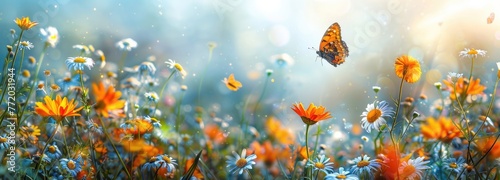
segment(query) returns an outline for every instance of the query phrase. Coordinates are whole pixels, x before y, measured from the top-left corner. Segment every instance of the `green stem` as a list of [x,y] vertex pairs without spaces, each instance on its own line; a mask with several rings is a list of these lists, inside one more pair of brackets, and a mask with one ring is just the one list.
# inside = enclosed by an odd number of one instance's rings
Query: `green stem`
[[155,112],[158,107],[158,105],[162,98],[164,91],[166,88],[168,83],[171,78],[175,73],[175,71],[172,71],[171,74],[170,74],[162,87],[158,96],[159,96],[159,100],[156,104],[153,112]]
[[[41,154],[43,155],[43,154],[47,148],[47,147],[52,141],[55,135],[58,130],[59,126],[59,124],[56,124],[56,128],[52,134],[46,142],[46,143],[43,149],[42,150]],[[36,166],[35,171],[36,176],[35,174],[35,180],[38,178],[38,171],[40,167],[42,161],[41,158]]]
[[120,153],[117,149],[112,140],[109,136],[107,129],[101,117],[98,117],[100,122],[101,122],[101,126],[103,127],[103,131],[105,135],[105,136],[112,146],[114,151],[117,155],[121,164],[122,164],[123,168],[125,171],[129,179],[132,179],[132,177],[129,171],[128,170],[126,165],[121,157]]
[[[15,62],[19,48],[20,44],[24,31],[25,30],[22,30],[19,37],[17,41],[17,46],[16,44],[14,55],[12,61],[11,67],[9,68],[13,68],[15,64]],[[8,58],[6,62],[5,62],[3,75],[5,79],[4,78],[3,84],[7,84],[7,80],[10,78],[7,78],[7,71],[6,71],[8,66],[9,60],[8,62]],[[2,93],[0,100],[0,102],[2,102],[6,92],[8,86],[5,85],[3,88]],[[7,58],[9,57],[9,54],[7,54]]]
[[123,69],[125,65],[125,60],[127,56],[128,52],[129,51],[123,51],[122,55],[120,59],[120,62],[119,67],[120,73],[123,73],[124,72]]
[[[307,161],[311,160],[310,159],[309,153],[308,142],[308,133],[310,125],[306,125],[305,140],[306,153],[307,157]],[[309,168],[307,166],[307,162],[306,164],[306,168],[305,166],[306,172]],[[312,179],[312,173],[308,174],[311,176],[308,178]]]
[[203,73],[200,78],[200,82],[198,88],[198,94],[197,99],[198,103],[197,101],[198,106],[200,106],[201,101],[200,97],[201,99],[200,93],[201,95],[201,88],[203,83],[204,77],[207,71],[209,66],[208,66],[212,58],[213,50],[215,48],[209,48],[209,54],[208,61],[207,65],[204,70]]
[[255,105],[254,109],[253,111],[255,117],[257,110],[257,109],[264,96],[264,94],[265,94],[269,79],[270,75],[267,75],[266,78],[265,83],[260,96],[258,100]]
[[[19,124],[22,124],[23,120],[22,118],[25,111],[28,106],[28,103],[32,93],[33,93],[34,88],[35,90],[36,83],[38,80],[38,76],[42,63],[43,65],[43,61],[45,54],[46,50],[49,46],[51,44],[45,43],[45,45],[43,49],[39,58],[39,64],[37,65],[37,69],[36,69],[34,78],[33,83],[30,89],[29,90],[28,97],[27,95],[26,105],[24,105],[24,106],[19,117],[21,117],[21,120]],[[18,131],[19,129],[20,128],[15,129]]]
[[393,132],[395,128],[397,121],[399,113],[400,105],[401,107],[402,92],[404,80],[404,78],[406,75],[406,73],[404,73],[402,78],[401,79],[400,85],[399,88],[399,92],[397,104],[395,115],[395,118],[394,116],[392,126],[390,132],[391,140],[397,151],[398,152],[399,152],[399,148],[396,146],[398,146],[395,141],[395,138]]

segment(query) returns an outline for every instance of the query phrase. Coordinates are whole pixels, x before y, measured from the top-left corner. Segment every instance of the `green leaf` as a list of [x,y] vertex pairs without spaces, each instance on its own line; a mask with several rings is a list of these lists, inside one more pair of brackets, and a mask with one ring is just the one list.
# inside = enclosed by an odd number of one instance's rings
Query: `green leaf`
[[202,154],[202,150],[200,150],[200,151],[197,155],[193,163],[189,169],[186,173],[182,178],[182,180],[188,180],[193,176],[194,172],[195,171],[201,155]]

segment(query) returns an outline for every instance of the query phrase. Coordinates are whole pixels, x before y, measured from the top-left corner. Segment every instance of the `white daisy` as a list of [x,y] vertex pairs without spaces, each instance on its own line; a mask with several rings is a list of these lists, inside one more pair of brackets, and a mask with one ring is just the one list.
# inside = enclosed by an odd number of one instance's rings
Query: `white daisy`
[[226,163],[229,164],[225,167],[229,168],[229,173],[232,174],[236,172],[237,172],[240,174],[242,174],[244,170],[252,169],[252,165],[256,164],[254,160],[258,157],[254,154],[250,155],[251,156],[246,157],[246,149],[243,149],[240,157],[237,153],[233,151],[233,156],[226,156],[227,160]]
[[422,179],[423,170],[431,168],[425,164],[429,163],[429,161],[424,161],[424,157],[420,157],[416,159],[411,159],[407,161],[409,162],[402,162],[401,166],[399,168],[399,172],[400,176],[404,177],[404,179],[412,180],[417,179]]
[[366,111],[362,113],[361,117],[363,117],[361,121],[361,125],[363,129],[365,129],[369,134],[373,128],[374,129],[378,130],[381,126],[386,124],[386,122],[385,117],[389,117],[394,113],[392,107],[390,107],[388,103],[384,101],[380,101],[376,107],[377,102],[372,103],[367,105]]
[[464,50],[459,53],[459,56],[463,58],[465,57],[472,58],[476,58],[478,54],[479,55],[484,57],[486,55],[486,51],[484,50],[477,49],[471,48],[472,49],[465,48]]

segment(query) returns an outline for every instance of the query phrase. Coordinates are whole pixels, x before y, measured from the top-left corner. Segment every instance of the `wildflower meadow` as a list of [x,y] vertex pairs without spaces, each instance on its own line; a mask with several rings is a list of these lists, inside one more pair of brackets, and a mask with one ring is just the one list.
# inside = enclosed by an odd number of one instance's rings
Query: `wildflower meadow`
[[[458,50],[451,55],[460,63],[460,70],[439,75],[428,73],[432,63],[411,54],[385,52],[390,59],[381,64],[391,70],[383,77],[396,81],[392,86],[382,83],[365,81],[362,95],[353,92],[344,95],[360,98],[344,102],[324,97],[320,102],[296,96],[283,96],[288,78],[300,78],[296,76],[284,76],[288,68],[298,61],[305,61],[313,65],[326,67],[333,71],[354,63],[361,68],[352,70],[352,76],[370,66],[349,58],[349,51],[357,51],[345,37],[349,27],[337,24],[327,25],[316,35],[321,47],[309,51],[317,60],[296,59],[293,52],[279,52],[267,58],[274,65],[258,69],[253,76],[235,69],[224,69],[224,76],[209,78],[221,70],[218,66],[220,41],[203,42],[203,64],[198,64],[196,70],[189,69],[186,58],[156,56],[132,37],[112,37],[119,40],[106,43],[67,44],[64,40],[69,38],[68,27],[44,26],[27,15],[11,19],[1,19],[10,27],[0,27],[0,35],[8,37],[8,42],[1,42],[4,60],[1,64],[0,109],[0,179],[253,179],[323,179],[327,180],[386,179],[500,179],[500,134],[499,130],[500,112],[498,85],[500,78],[500,58],[491,53],[496,49],[480,46],[456,45]],[[335,77],[321,76],[323,82],[328,84],[332,78],[341,79],[350,75],[337,73]],[[332,94],[361,87],[342,86],[327,92]],[[293,89],[312,88],[318,95],[326,92],[319,87],[299,85]],[[57,52],[59,59],[46,58],[64,45],[66,50]],[[352,107],[343,109],[328,107],[329,102]],[[417,86],[426,82],[431,88],[424,91]],[[26,38],[26,34],[37,34]]]

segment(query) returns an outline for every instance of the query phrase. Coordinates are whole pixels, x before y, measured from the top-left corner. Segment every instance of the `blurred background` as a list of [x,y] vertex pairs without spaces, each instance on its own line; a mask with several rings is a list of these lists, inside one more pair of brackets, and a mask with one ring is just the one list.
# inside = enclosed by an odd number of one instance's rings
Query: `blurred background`
[[[262,116],[275,114],[284,119],[291,119],[300,124],[297,118],[290,109],[292,103],[299,102],[325,105],[334,115],[333,124],[339,124],[343,121],[357,123],[367,104],[375,101],[372,86],[382,86],[378,99],[390,101],[397,97],[399,82],[393,71],[395,58],[406,53],[420,60],[423,72],[422,80],[414,84],[405,84],[404,96],[418,97],[422,92],[431,98],[438,96],[433,84],[446,78],[447,72],[458,72],[468,76],[471,60],[459,58],[458,54],[465,48],[473,48],[487,50],[487,56],[476,61],[474,71],[491,93],[497,68],[495,63],[500,61],[500,56],[497,50],[500,45],[500,21],[495,20],[489,25],[486,20],[492,12],[500,15],[500,2],[491,0],[448,0],[438,1],[420,0],[416,1],[404,0],[371,0],[367,1],[333,0],[288,1],[282,0],[198,0],[168,1],[164,0],[136,1],[129,0],[111,1],[89,0],[85,1],[65,0],[19,0],[2,2],[0,10],[0,43],[9,44],[13,41],[9,29],[18,29],[13,21],[16,17],[29,16],[40,25],[26,32],[24,39],[33,42],[36,47],[28,53],[38,58],[42,45],[38,29],[52,26],[57,28],[61,37],[59,44],[54,48],[49,49],[42,69],[50,69],[57,76],[62,76],[67,70],[64,61],[69,57],[77,56],[79,51],[71,47],[77,44],[92,45],[106,54],[109,66],[118,61],[121,55],[114,43],[126,38],[132,38],[138,42],[138,47],[128,54],[126,65],[131,67],[152,59],[158,70],[156,74],[161,85],[168,75],[166,60],[172,59],[181,64],[188,73],[186,79],[169,82],[187,85],[189,89],[184,100],[187,112],[196,101],[201,74],[207,69],[201,90],[203,106],[219,109],[221,113],[237,117],[238,109],[250,95],[253,103],[261,93],[266,80],[266,69],[273,69],[262,103]],[[344,64],[334,67],[317,56],[315,52],[326,29],[334,22],[338,22],[342,29],[342,37],[349,47],[350,55]],[[231,73],[244,85],[238,92],[229,91],[221,81]],[[275,55],[287,53],[292,61],[282,64]],[[210,42],[217,43],[212,60],[208,63]],[[97,64],[91,71],[95,82],[100,70]],[[174,92],[179,89],[174,86],[168,90]]]

